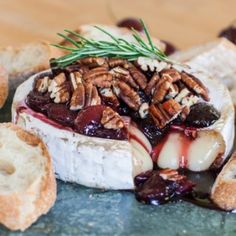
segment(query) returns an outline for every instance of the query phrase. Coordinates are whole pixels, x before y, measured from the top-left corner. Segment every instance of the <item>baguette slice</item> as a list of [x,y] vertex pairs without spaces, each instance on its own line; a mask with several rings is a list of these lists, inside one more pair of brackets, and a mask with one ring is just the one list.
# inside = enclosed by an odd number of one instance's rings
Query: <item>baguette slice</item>
[[54,47],[49,45],[49,43],[45,42],[35,42],[37,43],[32,43],[24,45],[18,48],[8,47],[0,49],[0,64],[4,66],[11,76],[16,76],[33,73],[49,68],[49,59],[53,57],[58,57],[63,55],[62,51]]
[[38,137],[10,123],[0,124],[0,223],[12,230],[19,230],[23,231],[27,228],[43,214],[46,214],[53,205],[56,198],[56,185],[55,178],[53,173],[51,160],[45,145],[43,143]]
[[231,210],[236,209],[236,151],[231,157],[228,162],[227,162],[218,176],[213,186],[211,193],[211,198],[215,204],[216,204],[221,208],[225,210]]
[[2,108],[5,103],[6,100],[8,95],[8,75],[4,67],[0,66],[0,108]]
[[58,57],[64,54],[62,51],[49,45],[48,43],[44,42],[38,42],[36,43],[31,43],[23,46],[19,48],[8,47],[0,49],[0,63],[7,71],[9,75],[9,94],[6,102],[4,106],[1,111],[0,118],[0,122],[5,122],[11,120],[10,113],[10,108],[12,101],[13,96],[15,92],[15,89],[31,75],[36,73],[41,70],[49,68],[49,59],[53,57]]

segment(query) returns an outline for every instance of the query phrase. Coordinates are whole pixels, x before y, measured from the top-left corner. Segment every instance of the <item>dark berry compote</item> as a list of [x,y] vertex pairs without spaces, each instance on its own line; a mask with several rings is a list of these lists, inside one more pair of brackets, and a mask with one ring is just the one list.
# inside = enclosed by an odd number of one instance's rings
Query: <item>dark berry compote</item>
[[[188,146],[197,136],[198,129],[210,126],[219,119],[220,114],[209,102],[208,89],[195,77],[184,71],[179,71],[170,64],[165,63],[151,71],[149,65],[140,65],[138,61],[131,62],[121,58],[90,57],[79,60],[75,63],[62,69],[56,67],[52,64],[52,72],[41,74],[35,78],[33,88],[27,96],[25,102],[26,106],[34,112],[44,116],[44,121],[49,120],[66,127],[80,134],[96,137],[121,140],[128,140],[130,127],[135,126],[146,136],[153,148],[152,153],[155,169],[159,168],[156,161],[167,137],[174,132],[180,132],[182,141]],[[188,194],[192,191],[194,184],[184,176],[173,170],[162,170],[158,169],[135,177],[137,199],[143,202],[161,204]],[[130,21],[120,22],[121,26],[135,22]]]

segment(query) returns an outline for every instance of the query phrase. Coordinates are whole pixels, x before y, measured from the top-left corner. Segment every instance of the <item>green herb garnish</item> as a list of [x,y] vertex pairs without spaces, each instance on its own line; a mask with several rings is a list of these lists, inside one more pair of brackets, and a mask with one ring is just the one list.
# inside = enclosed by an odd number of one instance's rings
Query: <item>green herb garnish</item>
[[145,57],[158,60],[163,61],[170,63],[174,63],[159,49],[154,45],[151,39],[149,32],[147,28],[142,20],[139,20],[143,26],[145,34],[147,38],[147,42],[144,41],[140,35],[136,30],[132,29],[134,40],[135,38],[136,43],[132,43],[120,38],[115,37],[105,30],[97,26],[93,26],[97,29],[101,31],[112,39],[111,41],[105,41],[101,40],[99,41],[85,38],[81,34],[68,30],[64,30],[65,32],[73,35],[78,38],[78,41],[64,34],[59,33],[58,35],[71,43],[75,47],[71,47],[53,44],[53,46],[69,51],[70,53],[66,55],[56,59],[53,61],[60,67],[65,67],[75,62],[79,59],[87,57],[115,57],[125,59],[129,61],[133,61],[138,59],[138,57]]

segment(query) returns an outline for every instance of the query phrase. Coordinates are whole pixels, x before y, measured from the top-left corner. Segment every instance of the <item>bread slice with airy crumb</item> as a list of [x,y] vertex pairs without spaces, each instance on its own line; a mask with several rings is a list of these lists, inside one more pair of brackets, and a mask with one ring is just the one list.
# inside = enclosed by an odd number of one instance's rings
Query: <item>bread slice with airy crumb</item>
[[6,100],[8,95],[8,74],[5,69],[5,68],[0,65],[0,108],[2,108],[5,103]]
[[10,47],[0,48],[0,64],[4,66],[10,75],[11,76],[17,76],[17,75],[37,72],[49,68],[49,62],[50,58],[57,57],[63,55],[62,51],[59,49],[49,45],[49,43],[43,42],[37,42],[33,43],[27,44],[18,48]]
[[46,214],[54,204],[56,197],[56,183],[52,167],[52,163],[46,147],[42,141],[36,136],[10,123],[0,124],[0,223],[12,230],[19,230],[23,231],[27,228],[43,214]]
[[0,63],[7,71],[9,75],[9,94],[6,102],[4,106],[1,111],[0,118],[0,122],[5,122],[11,120],[10,113],[10,109],[12,101],[13,96],[17,87],[32,75],[42,70],[50,68],[49,62],[50,58],[57,58],[65,54],[59,49],[49,45],[49,43],[43,42],[36,42],[34,43],[27,44],[18,48],[10,47],[0,48]]
[[217,177],[212,189],[211,194],[211,198],[215,204],[216,204],[221,208],[225,210],[231,210],[236,209],[236,151],[230,158],[228,162],[225,165],[222,170]]

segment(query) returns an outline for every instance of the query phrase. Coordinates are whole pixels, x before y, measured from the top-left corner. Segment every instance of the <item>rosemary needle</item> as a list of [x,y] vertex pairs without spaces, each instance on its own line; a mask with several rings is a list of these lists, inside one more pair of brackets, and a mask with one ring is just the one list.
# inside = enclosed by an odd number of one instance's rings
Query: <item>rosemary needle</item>
[[147,39],[147,42],[145,42],[138,32],[133,29],[132,31],[132,35],[134,39],[134,42],[130,42],[124,39],[115,37],[111,34],[105,30],[97,26],[93,26],[98,30],[99,30],[105,34],[111,39],[110,41],[100,40],[96,40],[88,39],[84,37],[80,34],[69,30],[65,30],[65,32],[71,34],[79,39],[76,40],[69,36],[61,33],[57,34],[72,44],[71,47],[55,44],[51,44],[54,46],[68,51],[70,52],[66,55],[61,57],[53,60],[54,64],[55,62],[58,67],[65,67],[73,63],[82,58],[89,57],[116,57],[126,59],[130,61],[136,60],[140,57],[145,57],[162,61],[168,62],[173,64],[174,62],[169,59],[164,53],[153,44],[151,37],[148,30],[146,26],[141,19],[140,21],[144,29],[144,33]]

